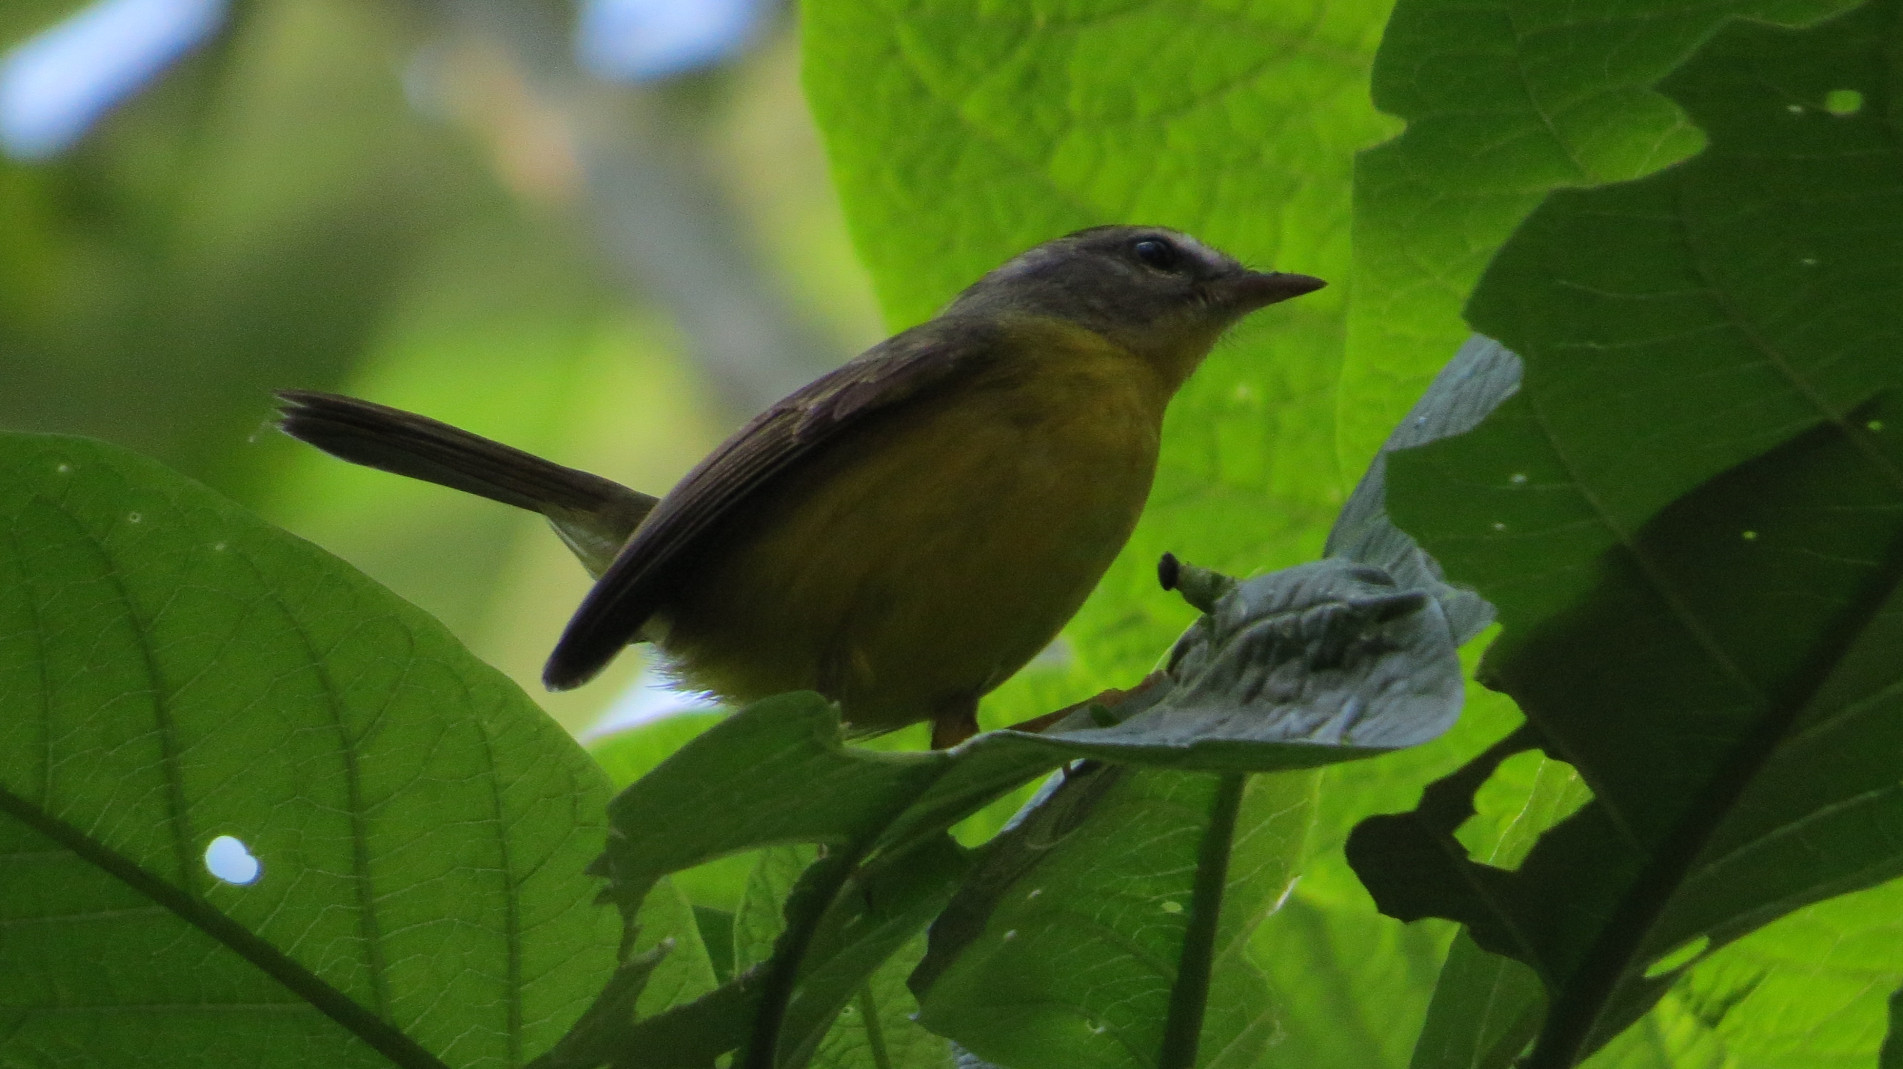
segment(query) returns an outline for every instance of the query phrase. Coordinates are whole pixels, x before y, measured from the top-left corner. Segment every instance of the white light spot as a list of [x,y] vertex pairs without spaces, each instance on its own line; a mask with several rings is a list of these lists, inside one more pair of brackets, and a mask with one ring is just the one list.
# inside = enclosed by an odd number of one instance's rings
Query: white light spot
[[226,0],[97,0],[8,50],[0,62],[0,149],[18,159],[46,159],[71,147],[95,121],[189,51],[206,41],[224,21]]
[[1528,476],[1524,473],[1513,473],[1509,478],[1509,482],[1515,486],[1524,486],[1528,481]]
[[223,552],[227,548],[227,544],[221,541],[214,544],[211,548],[216,552]]
[[1171,914],[1179,914],[1183,912],[1184,908],[1182,904],[1173,900],[1165,900],[1160,904],[1160,908],[1165,912]]
[[1034,899],[1040,896],[1043,892],[1043,888],[1034,888],[1027,894],[1027,899]]
[[1793,114],[1802,114],[1804,110],[1803,105],[1791,104],[1786,107],[1786,112]]
[[1018,931],[1014,929],[1003,932],[1002,939],[1004,941],[1010,941],[1015,939],[1018,935]]
[[1507,525],[1503,522],[1496,521],[1491,525],[1491,529],[1496,532],[1503,532],[1507,529]]
[[141,523],[143,518],[142,514],[138,512],[132,512],[127,515],[127,522],[135,524]]
[[56,466],[56,472],[60,474],[69,474],[72,470],[72,464],[62,462]]
[[1800,259],[1800,264],[1804,266],[1816,266],[1820,261],[1814,257],[1805,257]]
[[1089,1031],[1093,1034],[1101,1034],[1105,1032],[1108,1026],[1105,1023],[1097,1021],[1085,1021],[1086,1025]]
[[261,874],[261,862],[251,854],[245,843],[233,836],[221,835],[212,840],[206,849],[204,859],[207,870],[220,881],[235,885],[248,885],[257,881]]

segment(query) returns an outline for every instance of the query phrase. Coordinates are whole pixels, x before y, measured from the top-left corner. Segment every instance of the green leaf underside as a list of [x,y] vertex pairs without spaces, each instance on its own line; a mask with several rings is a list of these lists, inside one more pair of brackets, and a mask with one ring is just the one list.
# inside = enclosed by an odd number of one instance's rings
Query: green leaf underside
[[[1890,758],[1903,743],[1903,673],[1893,655],[1903,639],[1903,488],[1891,466],[1902,452],[1877,462],[1838,428],[1812,432],[1685,499],[1638,533],[1630,553],[1609,558],[1604,583],[1582,606],[1527,633],[1508,632],[1488,657],[1493,679],[1520,701],[1548,751],[1563,756],[1597,786],[1595,801],[1543,837],[1514,874],[1461,861],[1450,834],[1472,785],[1425,803],[1418,817],[1376,818],[1351,839],[1351,854],[1389,913],[1452,915],[1470,925],[1482,945],[1533,964],[1554,994],[1555,1011],[1625,1017],[1663,990],[1639,976],[1651,962],[1699,935],[1720,944],[1808,901],[1903,874],[1903,849],[1880,828],[1903,817]],[[1416,858],[1404,878],[1395,866],[1405,852]],[[1656,576],[1673,577],[1661,596]]]
[[1715,952],[1694,966],[1666,995],[1696,1023],[1705,1043],[1732,1059],[1733,1063],[1828,1067],[1871,1064],[1883,1036],[1887,997],[1903,982],[1903,957],[1897,953],[1903,908],[1903,882],[1892,881],[1878,887],[1820,902],[1787,916]]
[[[257,520],[199,485],[101,442],[0,434],[0,725],[0,949],[1,1061],[60,1051],[92,1061],[161,1064],[515,1065],[556,1041],[613,966],[614,938],[581,871],[600,843],[607,784],[591,761],[505,678],[468,656],[439,626],[328,555]],[[215,835],[236,836],[263,865],[252,885],[225,885],[207,871],[203,853]]]
[[[1893,828],[1903,812],[1888,758],[1903,747],[1897,582],[1903,558],[1903,443],[1898,443],[1902,264],[1882,251],[1903,244],[1903,155],[1894,116],[1896,5],[1884,2],[1805,32],[1739,24],[1724,31],[1665,87],[1712,136],[1706,153],[1666,173],[1621,187],[1555,194],[1501,253],[1471,304],[1475,322],[1527,356],[1526,388],[1476,433],[1393,458],[1391,507],[1454,575],[1498,604],[1507,629],[1484,671],[1521,703],[1547,751],[1575,765],[1596,790],[1595,802],[1554,829],[1513,874],[1467,862],[1450,836],[1461,789],[1409,817],[1369,822],[1359,864],[1391,913],[1458,917],[1482,944],[1532,964],[1554,1000],[1534,1065],[1566,1065],[1654,1002],[1676,973],[1646,981],[1646,967],[1699,936],[1717,947],[1800,905],[1903,873]],[[1838,116],[1810,104],[1847,85],[1872,105]],[[1415,853],[1405,891],[1395,850]]]
[[[1667,173],[1625,185],[1555,194],[1499,255],[1471,302],[1473,325],[1523,355],[1528,367],[1523,392],[1478,433],[1396,459],[1391,504],[1406,529],[1423,538],[1451,575],[1486,576],[1483,590],[1508,622],[1537,620],[1569,604],[1597,577],[1591,563],[1674,499],[1821,420],[1841,423],[1879,392],[1903,385],[1895,339],[1903,327],[1903,309],[1889,298],[1903,288],[1903,262],[1882,252],[1903,242],[1903,133],[1884,108],[1898,77],[1883,48],[1895,30],[1893,8],[1880,4],[1807,32],[1738,23],[1664,86],[1713,137],[1708,151]],[[1808,106],[1842,86],[1860,86],[1871,104],[1854,115],[1836,116]]]
[[1673,100],[1653,88],[1730,19],[1751,17],[1796,26],[1843,12],[1856,0],[1668,0],[1596,5],[1590,12],[1500,0],[1403,0],[1396,4],[1373,68],[1373,100],[1382,111],[1408,122],[1402,136],[1360,154],[1354,167],[1353,226],[1355,299],[1349,312],[1347,351],[1337,406],[1344,468],[1358,463],[1469,330],[1461,310],[1494,255],[1551,190],[1634,180],[1697,154],[1706,139]]
[[915,937],[879,967],[845,1009],[816,1050],[811,1065],[816,1069],[955,1069],[954,1055],[947,1040],[926,1030],[917,1022],[918,1004],[905,982],[925,951],[925,939],[922,934]]
[[[911,984],[922,991],[922,1021],[985,1059],[1027,1069],[1064,1066],[1119,1067],[1192,1065],[1237,1066],[1255,1065],[1276,1031],[1266,980],[1245,952],[1251,932],[1286,888],[1299,857],[1313,788],[1305,778],[1213,776],[1095,766],[1074,774],[993,844],[933,930],[931,948]],[[1207,1013],[1195,1002],[1197,976],[1207,984]]]
[[[1040,241],[1101,222],[1152,223],[1179,227],[1251,263],[1346,280],[1348,167],[1352,153],[1387,129],[1365,99],[1365,74],[1388,6],[1381,0],[1303,7],[1267,0],[1236,4],[1034,0],[1020,4],[820,1],[802,7],[806,89],[826,142],[849,225],[894,326],[918,323],[985,272]],[[1346,291],[1339,285],[1256,315],[1211,357],[1172,405],[1155,489],[1139,530],[1067,632],[1068,668],[1031,668],[987,700],[987,722],[1013,723],[1140,677],[1193,615],[1154,588],[1154,564],[1164,550],[1232,574],[1247,574],[1313,557],[1350,481],[1336,469],[1330,396],[1337,373]]]

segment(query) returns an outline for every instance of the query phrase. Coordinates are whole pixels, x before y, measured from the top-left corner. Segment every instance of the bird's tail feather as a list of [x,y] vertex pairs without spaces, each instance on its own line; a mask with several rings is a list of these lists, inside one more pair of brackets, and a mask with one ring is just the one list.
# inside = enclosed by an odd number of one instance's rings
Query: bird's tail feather
[[567,467],[418,414],[348,397],[311,391],[288,390],[277,393],[281,405],[278,426],[287,434],[346,461],[460,490],[545,515],[593,574],[599,575],[658,500],[597,475]]

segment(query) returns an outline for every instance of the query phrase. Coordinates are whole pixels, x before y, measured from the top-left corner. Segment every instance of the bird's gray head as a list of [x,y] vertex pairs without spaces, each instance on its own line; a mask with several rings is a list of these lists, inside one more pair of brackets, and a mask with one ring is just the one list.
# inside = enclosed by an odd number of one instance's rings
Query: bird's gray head
[[1163,227],[1114,225],[1090,228],[1035,246],[991,272],[963,292],[946,311],[951,314],[1055,319],[1086,327],[1138,353],[1172,361],[1199,358],[1225,329],[1256,309],[1322,288],[1324,281],[1300,274],[1255,271],[1186,234]]

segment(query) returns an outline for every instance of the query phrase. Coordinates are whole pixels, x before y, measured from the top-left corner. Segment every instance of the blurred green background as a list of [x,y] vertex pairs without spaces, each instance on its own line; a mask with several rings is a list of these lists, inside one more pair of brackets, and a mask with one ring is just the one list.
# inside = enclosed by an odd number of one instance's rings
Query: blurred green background
[[635,691],[641,657],[623,656],[602,684],[552,696],[537,683],[541,661],[588,582],[538,516],[332,460],[270,430],[274,388],[335,390],[411,409],[658,494],[755,409],[882,336],[885,330],[848,239],[801,90],[793,12],[762,0],[585,0],[581,5],[488,0],[405,3],[394,0],[9,0],[0,18],[0,427],[98,436],[152,454],[341,556],[441,619],[481,657],[507,671],[571,731],[583,732]]

